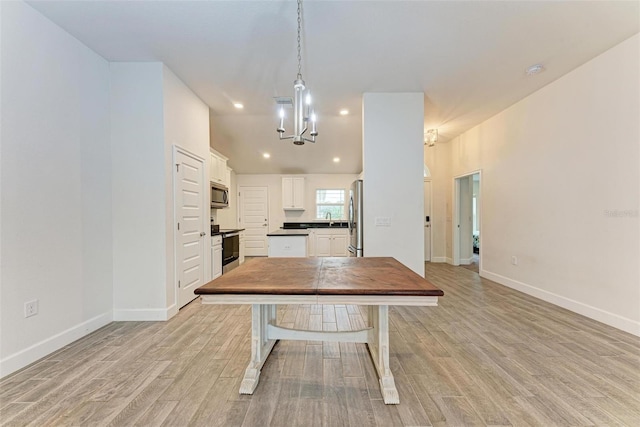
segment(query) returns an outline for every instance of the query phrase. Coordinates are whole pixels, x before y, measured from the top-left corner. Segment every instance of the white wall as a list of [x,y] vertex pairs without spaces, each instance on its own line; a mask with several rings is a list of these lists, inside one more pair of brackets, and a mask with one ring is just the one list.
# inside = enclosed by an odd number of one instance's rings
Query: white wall
[[[424,275],[424,247],[423,216],[424,208],[424,164],[423,159],[424,93],[364,93],[363,98],[363,169],[364,191],[363,199],[364,227],[364,255],[368,257],[379,256],[392,256],[420,275]],[[376,217],[390,218],[391,223],[388,227],[375,226]]]
[[[282,227],[283,222],[303,222],[315,220],[315,195],[316,189],[323,189],[327,188],[344,189],[346,198],[348,198],[348,192],[352,182],[357,178],[357,174],[318,174],[296,175],[297,176],[305,177],[305,211],[285,211],[282,207],[282,177],[291,175],[269,174],[237,174],[237,190],[239,191],[241,186],[267,186],[269,190],[269,232]],[[346,212],[347,201],[345,203],[345,216]]]
[[[22,2],[1,2],[1,105],[2,113],[1,144],[1,195],[0,244],[2,248],[0,299],[0,377],[13,372],[111,321],[112,312],[111,167],[109,128],[109,65],[106,61]],[[24,318],[24,302],[34,299],[39,300],[39,315]]]
[[447,249],[451,250],[451,239],[447,234],[451,229],[450,224],[452,220],[449,192],[451,191],[451,178],[450,171],[451,167],[450,144],[437,144],[432,147],[424,146],[424,153],[425,163],[429,168],[431,173],[432,189],[432,208],[431,228],[432,238],[432,251],[431,262],[447,262],[449,257],[449,262],[453,262],[449,255]]
[[176,287],[174,255],[174,243],[175,237],[173,175],[174,171],[173,146],[178,146],[203,160],[203,178],[206,204],[204,210],[202,230],[207,233],[207,238],[203,239],[204,251],[205,271],[211,268],[210,263],[210,228],[209,209],[210,203],[209,182],[209,108],[167,67],[163,66],[162,71],[163,85],[164,131],[164,158],[165,210],[164,214],[165,222],[165,234],[166,281],[165,285],[166,297],[166,306],[169,317],[177,312],[176,301]]
[[[114,319],[119,320],[166,320],[177,312],[176,299],[174,255],[173,146],[177,145],[204,160],[204,189],[208,203],[209,116],[208,107],[165,66],[160,62],[111,63],[112,154],[114,163],[113,173],[114,263]],[[206,249],[210,247],[208,238],[204,244],[205,270],[210,267]],[[202,227],[206,233],[209,222],[205,205]]]
[[111,75],[111,137],[113,168],[112,184],[113,190],[113,260],[114,320],[136,320],[154,317],[159,320],[166,317],[166,265],[168,261],[166,253],[166,227],[165,156],[163,110],[163,64],[158,62],[122,63],[110,63]]
[[[482,168],[482,268],[481,275],[640,336],[639,207],[640,86],[639,71],[640,36],[636,35],[606,52],[452,141],[450,178]],[[518,256],[518,266],[511,265],[511,256]]]

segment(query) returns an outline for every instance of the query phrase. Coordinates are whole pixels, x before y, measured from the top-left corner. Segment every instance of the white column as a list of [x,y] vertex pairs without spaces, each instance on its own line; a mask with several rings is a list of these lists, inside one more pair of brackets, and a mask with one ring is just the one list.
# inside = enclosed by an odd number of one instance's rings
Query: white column
[[424,93],[364,93],[363,98],[363,121],[364,237],[364,255],[368,257],[377,256],[392,256],[420,275],[424,275],[424,249],[422,216],[424,208],[423,181],[424,159],[423,147],[424,129]]

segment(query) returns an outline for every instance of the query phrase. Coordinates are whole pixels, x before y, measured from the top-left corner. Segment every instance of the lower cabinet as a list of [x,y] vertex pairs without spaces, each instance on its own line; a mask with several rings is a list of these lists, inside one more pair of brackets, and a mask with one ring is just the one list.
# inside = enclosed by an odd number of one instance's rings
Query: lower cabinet
[[332,256],[331,251],[331,247],[332,235],[319,232],[316,235],[316,256],[321,257],[327,257]]
[[307,257],[307,236],[303,235],[277,235],[277,236],[268,236],[268,257]]
[[348,230],[344,229],[317,229],[315,232],[315,239],[314,255],[310,255],[308,256],[329,257],[344,257],[348,256]]
[[211,272],[212,276],[210,280],[212,280],[222,275],[222,235],[212,236],[211,259]]
[[333,236],[331,243],[331,256],[340,257],[344,257],[348,256],[348,234],[339,234]]
[[244,233],[240,231],[239,238],[239,264],[243,264],[245,260],[245,250]]

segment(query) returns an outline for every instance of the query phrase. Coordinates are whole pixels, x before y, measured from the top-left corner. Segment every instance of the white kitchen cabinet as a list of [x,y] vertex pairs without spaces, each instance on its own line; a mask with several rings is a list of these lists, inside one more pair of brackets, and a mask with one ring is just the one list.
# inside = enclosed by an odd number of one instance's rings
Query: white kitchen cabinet
[[211,269],[212,275],[211,280],[212,280],[222,275],[222,235],[212,236],[211,259]]
[[308,246],[307,251],[307,256],[309,257],[313,257],[317,256],[316,253],[316,234],[315,230],[309,229],[308,230],[309,233],[307,242]]
[[322,257],[344,257],[348,256],[348,229],[325,229],[321,228],[316,230],[315,235],[315,256]]
[[231,174],[232,170],[230,167],[226,166],[226,161],[225,164],[225,178],[223,184],[228,188],[232,187],[231,186]]
[[318,232],[316,234],[316,256],[321,257],[327,257],[331,256],[331,247],[332,235],[328,233]]
[[[221,155],[213,150],[210,150],[210,181],[218,183],[229,187],[229,180],[227,180],[227,158]],[[230,171],[229,174],[230,177]]]
[[239,236],[239,264],[243,264],[245,261],[245,250],[244,233],[240,231]]
[[283,210],[304,210],[305,177],[282,177],[282,194]]
[[348,256],[348,234],[337,234],[332,236],[331,247],[331,256],[340,257],[344,257]]
[[307,240],[308,236],[304,235],[287,235],[271,236],[268,237],[268,257],[307,257]]

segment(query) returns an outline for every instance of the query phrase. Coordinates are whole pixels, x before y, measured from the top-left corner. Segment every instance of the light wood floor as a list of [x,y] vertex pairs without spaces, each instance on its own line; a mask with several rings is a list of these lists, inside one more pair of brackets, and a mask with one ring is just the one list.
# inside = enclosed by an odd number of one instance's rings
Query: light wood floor
[[476,273],[479,273],[479,255],[477,254],[473,254],[471,263],[467,265],[461,265],[459,266],[470,270]]
[[[640,426],[640,339],[483,279],[471,271],[442,264],[427,264],[427,275],[446,292],[438,307],[418,308],[395,307],[391,311],[391,362],[402,404],[395,406],[383,405],[371,359],[364,344],[279,341],[263,370],[259,386],[253,396],[240,396],[237,389],[249,356],[250,306],[203,306],[196,300],[168,322],[120,322],[111,324],[0,382],[1,425],[22,425],[220,426],[404,426],[439,425]],[[281,323],[313,329],[340,330],[364,326],[363,311],[357,306],[284,306],[280,310]]]

